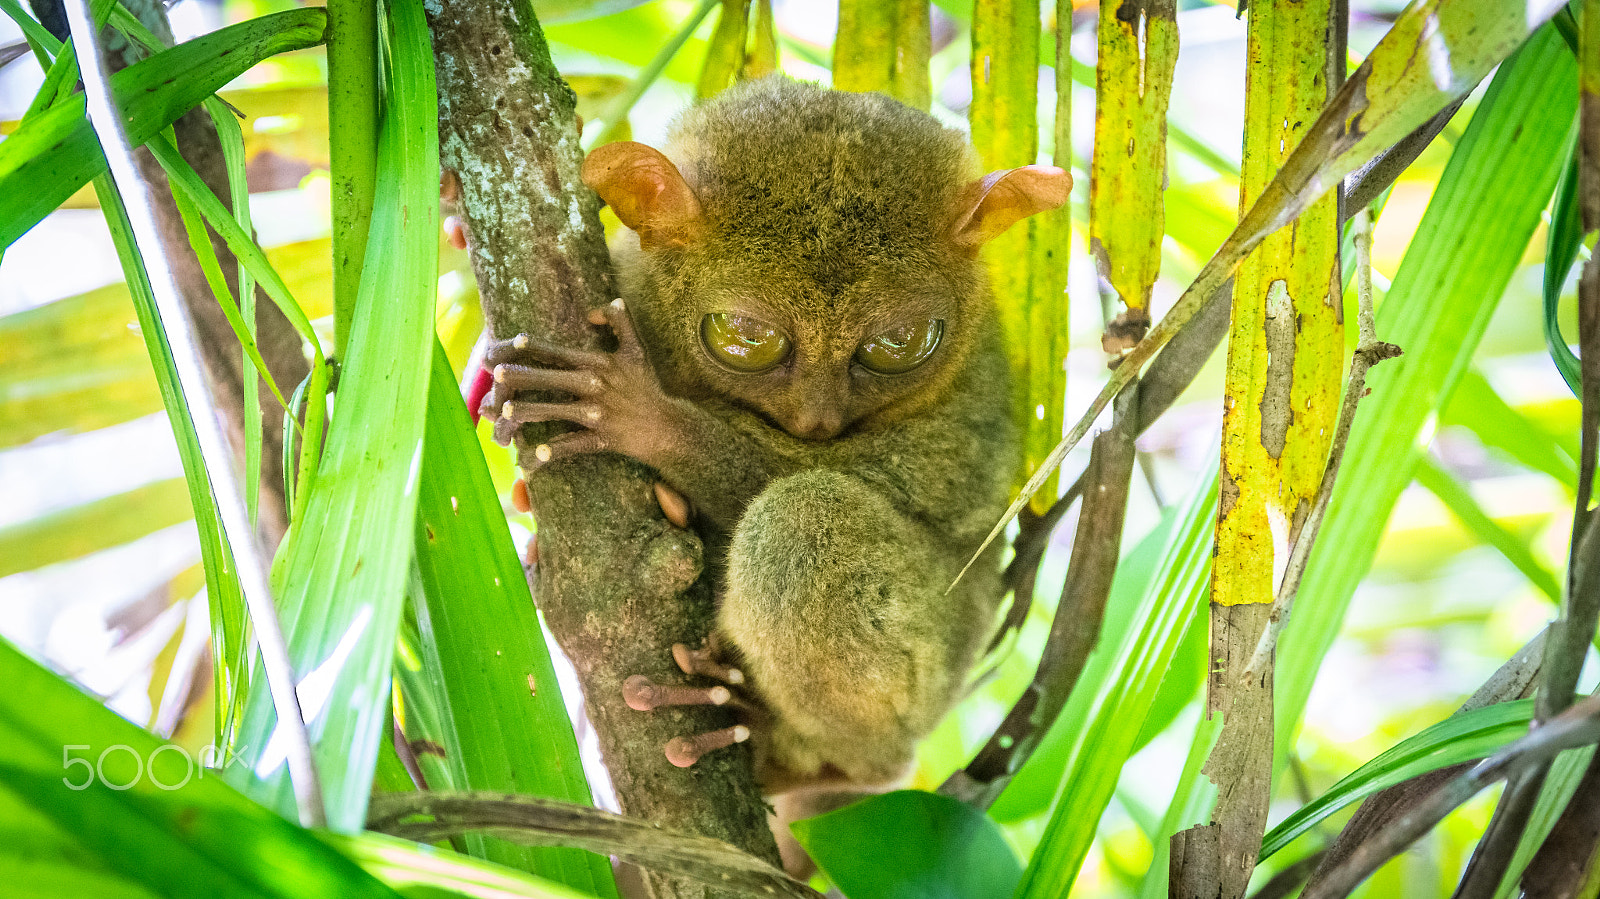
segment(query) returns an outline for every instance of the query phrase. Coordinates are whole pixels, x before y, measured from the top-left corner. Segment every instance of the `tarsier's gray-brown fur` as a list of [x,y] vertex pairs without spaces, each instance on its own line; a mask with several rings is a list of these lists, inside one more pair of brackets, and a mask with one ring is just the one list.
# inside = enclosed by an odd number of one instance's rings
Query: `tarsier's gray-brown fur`
[[[584,174],[631,228],[612,245],[626,311],[610,310],[622,347],[604,360],[561,354],[552,364],[593,376],[531,375],[522,386],[556,387],[577,396],[570,406],[530,404],[516,419],[559,418],[586,427],[544,454],[614,450],[647,463],[694,504],[720,597],[719,630],[762,713],[753,734],[761,782],[774,793],[805,786],[881,785],[903,775],[920,740],[956,700],[992,628],[1001,589],[993,550],[950,593],[946,590],[1003,510],[1019,461],[1004,351],[976,245],[1024,215],[1061,203],[1068,180],[1060,170],[1033,170],[992,192],[999,175],[982,181],[966,140],[931,117],[880,95],[837,93],[778,77],[738,86],[681,116],[662,155],[637,144],[598,149]],[[785,332],[792,348],[783,363],[761,374],[739,373],[713,360],[702,339],[702,321],[712,312],[750,316]],[[862,343],[893,328],[943,321],[942,339],[924,362],[902,375],[875,374],[854,361]]]

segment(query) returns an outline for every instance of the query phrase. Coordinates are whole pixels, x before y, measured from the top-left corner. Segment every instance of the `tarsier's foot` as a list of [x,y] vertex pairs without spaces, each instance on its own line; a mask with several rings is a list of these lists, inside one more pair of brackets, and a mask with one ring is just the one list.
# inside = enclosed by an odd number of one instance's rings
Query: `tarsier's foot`
[[751,725],[761,717],[759,708],[729,687],[745,683],[743,671],[720,662],[717,642],[714,634],[700,650],[694,650],[681,643],[673,646],[674,659],[685,674],[706,676],[723,682],[710,687],[661,685],[640,674],[628,678],[623,685],[624,699],[631,708],[642,712],[668,706],[713,705],[734,709],[746,722],[693,736],[672,738],[664,747],[668,760],[678,767],[691,767],[706,753],[747,740],[751,735]]

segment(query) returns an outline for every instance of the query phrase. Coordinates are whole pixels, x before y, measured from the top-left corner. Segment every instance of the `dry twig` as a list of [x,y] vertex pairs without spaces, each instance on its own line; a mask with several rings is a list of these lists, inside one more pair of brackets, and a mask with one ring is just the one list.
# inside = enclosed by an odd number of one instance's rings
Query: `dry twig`
[[720,840],[680,832],[591,807],[521,795],[484,792],[419,792],[377,794],[369,807],[368,828],[426,844],[472,831],[528,845],[575,847],[618,858],[637,865],[724,889],[732,889],[753,895],[819,899],[819,893],[785,875],[783,871]]
[[1584,700],[1451,781],[1392,824],[1378,831],[1354,849],[1348,857],[1302,893],[1301,899],[1335,899],[1346,895],[1384,863],[1433,828],[1451,811],[1491,784],[1546,764],[1562,751],[1600,742],[1600,693]]

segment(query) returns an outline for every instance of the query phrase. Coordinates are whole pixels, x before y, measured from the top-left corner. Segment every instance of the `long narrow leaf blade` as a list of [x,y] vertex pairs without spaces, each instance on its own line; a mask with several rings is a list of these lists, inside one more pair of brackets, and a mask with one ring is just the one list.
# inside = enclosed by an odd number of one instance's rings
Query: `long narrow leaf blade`
[[0,796],[7,794],[52,820],[107,867],[163,896],[202,899],[220,895],[262,897],[340,896],[352,899],[397,899],[395,894],[310,833],[242,797],[178,746],[164,742],[128,722],[46,670],[0,638],[0,677],[8,686],[0,695],[0,741],[7,749],[0,767]]
[[189,519],[191,515],[188,486],[184,480],[177,478],[153,482],[123,493],[60,510],[43,516],[0,528],[0,577],[80,557],[134,540],[160,529]]
[[[326,15],[321,9],[297,9],[253,19],[194,39],[114,74],[112,81],[118,107],[125,112],[130,141],[142,145],[213,92],[260,61],[278,53],[313,46],[321,41]],[[106,166],[85,113],[85,102],[81,93],[33,117],[0,144],[0,248],[9,245]]]
[[1187,629],[1204,606],[1217,498],[1217,478],[1206,476],[1185,504],[1150,590],[1145,595],[1104,679],[1096,685],[1085,727],[1071,736],[1071,751],[1046,830],[1026,870],[1017,895],[1027,899],[1064,896],[1077,875],[1093,841],[1100,818],[1112,796],[1124,765],[1131,752],[1160,684]]
[[[586,803],[592,802],[577,746],[526,580],[458,386],[442,347],[435,343],[415,542],[426,607],[418,609],[426,671],[440,678],[447,702],[449,725],[445,737],[446,762],[456,774],[455,789],[501,791]],[[482,857],[556,880],[597,896],[616,895],[608,859],[576,849],[538,848],[491,840]]]
[[1509,743],[1525,735],[1532,717],[1532,700],[1520,700],[1460,712],[1430,727],[1384,752],[1341,780],[1323,794],[1294,812],[1265,836],[1260,857],[1264,860],[1339,810],[1391,786],[1425,773],[1491,755]]
[[[438,156],[436,103],[431,53],[420,3],[402,2],[391,6],[393,59],[389,106],[381,143],[379,204],[375,211],[358,306],[327,446],[301,516],[289,534],[276,585],[292,662],[301,679],[300,694],[323,782],[330,827],[347,831],[360,830],[386,717],[390,669],[410,558],[422,444],[436,274]],[[270,807],[292,809],[289,780],[272,737],[278,723],[266,690],[254,689],[248,699],[239,733],[240,750],[250,766],[236,769],[235,781]]]
[[119,257],[183,467],[199,539],[212,621],[237,636],[232,643],[218,643],[214,647],[218,688],[233,685],[243,674],[235,660],[241,658],[247,631],[244,615],[244,600],[236,566],[209,483],[191,411],[182,396],[175,363],[139,251],[135,245],[126,211],[109,175],[97,175],[93,182]]
[[1576,109],[1576,64],[1554,28],[1545,28],[1500,69],[1450,160],[1378,315],[1378,336],[1403,347],[1406,355],[1374,368],[1367,384],[1371,390],[1351,433],[1340,480],[1279,650],[1276,744],[1280,761],[1294,732],[1322,659],[1335,638],[1354,588],[1369,568],[1394,502],[1412,477],[1420,438],[1468,367],[1473,352],[1539,221],[1573,137]]

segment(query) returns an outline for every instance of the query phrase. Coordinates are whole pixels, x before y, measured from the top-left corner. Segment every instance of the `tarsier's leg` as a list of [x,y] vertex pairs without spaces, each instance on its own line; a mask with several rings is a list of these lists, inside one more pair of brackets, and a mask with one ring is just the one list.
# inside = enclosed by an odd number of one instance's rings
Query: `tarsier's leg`
[[911,760],[913,746],[946,710],[968,661],[970,634],[980,632],[988,623],[964,620],[957,599],[944,597],[950,574],[929,534],[897,510],[878,492],[854,476],[818,469],[775,480],[750,506],[732,536],[719,628],[738,647],[751,686],[772,715],[771,740],[764,740],[762,766],[802,783],[842,778],[856,784],[885,783],[901,775]]

